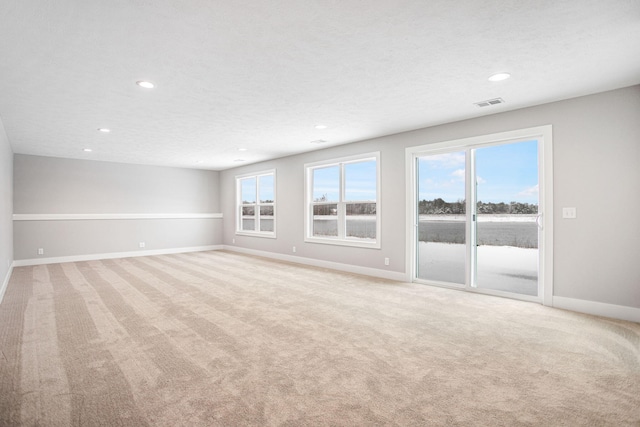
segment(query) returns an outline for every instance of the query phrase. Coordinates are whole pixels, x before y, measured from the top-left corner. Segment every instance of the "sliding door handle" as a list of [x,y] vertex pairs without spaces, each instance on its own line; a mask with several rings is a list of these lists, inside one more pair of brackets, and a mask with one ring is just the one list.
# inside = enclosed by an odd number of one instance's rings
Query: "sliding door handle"
[[537,227],[541,230],[543,230],[543,224],[541,220],[543,215],[544,214],[541,213],[537,214],[535,220]]

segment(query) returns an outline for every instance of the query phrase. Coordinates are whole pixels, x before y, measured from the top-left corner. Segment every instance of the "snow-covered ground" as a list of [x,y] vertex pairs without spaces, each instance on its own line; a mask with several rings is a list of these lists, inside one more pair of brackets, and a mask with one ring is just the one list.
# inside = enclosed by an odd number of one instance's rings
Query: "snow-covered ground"
[[[537,295],[538,257],[538,250],[505,246],[483,246],[477,246],[478,269],[477,274],[477,283],[479,288],[507,291],[528,295]],[[419,277],[426,280],[432,280],[460,284],[464,284],[466,275],[465,270],[465,245],[461,244],[438,243],[432,242],[419,242]]]

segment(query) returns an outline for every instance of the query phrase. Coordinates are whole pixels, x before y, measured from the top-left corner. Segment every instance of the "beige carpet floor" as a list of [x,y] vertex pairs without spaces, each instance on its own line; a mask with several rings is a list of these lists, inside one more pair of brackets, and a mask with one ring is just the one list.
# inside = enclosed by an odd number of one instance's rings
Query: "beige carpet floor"
[[491,426],[640,425],[640,324],[593,317],[517,301],[419,285],[393,282],[219,251],[15,268],[0,310],[0,425],[85,426],[259,426],[487,425]]

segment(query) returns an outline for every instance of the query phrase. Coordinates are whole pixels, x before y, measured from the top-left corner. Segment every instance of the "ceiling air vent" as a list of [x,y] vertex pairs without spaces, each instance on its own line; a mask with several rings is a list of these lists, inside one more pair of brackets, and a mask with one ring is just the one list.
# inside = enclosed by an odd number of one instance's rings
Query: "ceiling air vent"
[[484,107],[505,103],[505,101],[501,98],[494,98],[496,99],[492,99],[475,103],[478,107]]

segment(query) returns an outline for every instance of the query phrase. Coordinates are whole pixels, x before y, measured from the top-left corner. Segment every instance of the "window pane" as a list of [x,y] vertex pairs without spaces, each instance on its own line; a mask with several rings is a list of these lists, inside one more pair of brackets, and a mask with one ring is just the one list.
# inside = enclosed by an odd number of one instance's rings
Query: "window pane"
[[253,204],[248,206],[242,206],[241,210],[242,214],[241,219],[241,230],[250,231],[255,231],[255,207]]
[[339,201],[340,182],[339,181],[339,166],[332,166],[330,167],[313,169],[313,197],[312,201],[316,202]]
[[240,184],[241,182],[241,195],[243,204],[252,204],[256,203],[256,180],[254,176],[250,178],[241,179]]
[[376,203],[350,203],[346,205],[346,237],[375,240],[376,238]]
[[465,178],[466,174],[466,160],[464,151],[419,157],[418,170],[418,212],[419,216],[418,227],[418,278],[423,279],[458,284],[465,284],[466,264],[466,204],[465,200],[466,194]]
[[272,203],[275,201],[274,190],[274,176],[272,175],[259,176],[259,199],[261,203]]
[[338,236],[337,204],[323,204],[319,205],[313,205],[313,236]]
[[377,184],[376,175],[376,160],[369,160],[364,162],[348,163],[344,165],[345,174],[345,201],[376,201],[376,188]]
[[274,232],[274,206],[260,206],[260,231]]
[[[538,296],[538,228],[536,221],[538,210],[538,140],[533,140],[478,148],[475,152],[477,189],[476,260],[476,284],[478,288],[508,291],[534,296]],[[508,261],[504,258],[508,255]]]

